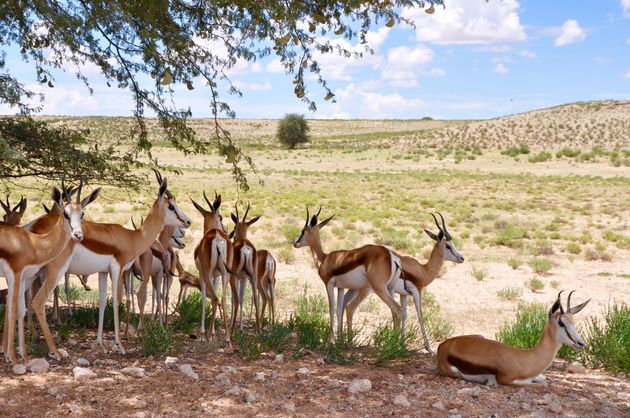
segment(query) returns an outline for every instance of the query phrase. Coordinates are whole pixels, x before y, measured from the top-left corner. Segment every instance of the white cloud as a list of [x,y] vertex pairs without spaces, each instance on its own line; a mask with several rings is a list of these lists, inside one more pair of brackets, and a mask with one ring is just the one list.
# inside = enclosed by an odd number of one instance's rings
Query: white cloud
[[446,9],[438,8],[435,14],[429,15],[419,8],[409,8],[404,10],[402,15],[416,23],[416,39],[441,44],[490,44],[500,42],[510,42],[527,40],[527,36],[518,16],[519,3],[515,0],[492,1],[488,3],[480,0],[449,0]]
[[621,5],[624,17],[630,17],[630,0],[621,0]]
[[612,58],[604,56],[596,56],[595,59],[596,62],[600,64],[607,64],[612,62],[613,61]]
[[445,76],[446,74],[447,73],[443,70],[439,68],[432,68],[430,71],[430,75],[435,76]]
[[497,64],[494,70],[495,73],[502,74],[506,74],[510,71],[509,70],[504,64],[500,63],[498,64]]
[[417,109],[423,107],[424,103],[419,99],[407,99],[396,93],[392,94],[383,94],[372,92],[364,92],[358,91],[359,95],[363,98],[363,104],[370,112],[375,117],[381,117],[385,118],[400,114],[401,110]]
[[568,19],[562,26],[560,30],[560,35],[555,39],[554,43],[556,47],[559,47],[582,41],[586,38],[586,33],[576,20],[572,19]]
[[519,55],[524,57],[528,59],[535,59],[537,56],[537,54],[528,50],[523,50],[519,52]]
[[274,60],[267,64],[266,69],[267,72],[274,73],[280,73],[285,72],[285,70],[281,63],[279,59],[274,59]]
[[238,81],[234,81],[234,86],[242,90],[252,90],[256,91],[265,90],[269,90],[273,87],[270,81],[266,81],[265,83],[250,83]]
[[406,46],[398,46],[400,47],[391,48],[387,54],[387,59],[388,65],[394,66],[398,68],[402,67],[405,68],[412,68],[426,65],[432,61],[434,54],[432,50],[423,46],[419,46],[415,48],[411,49]]
[[413,88],[418,86],[417,80],[413,79],[392,79],[394,80],[389,81],[388,85],[391,87],[396,88]]
[[630,71],[629,71],[625,74],[624,78],[630,79]]

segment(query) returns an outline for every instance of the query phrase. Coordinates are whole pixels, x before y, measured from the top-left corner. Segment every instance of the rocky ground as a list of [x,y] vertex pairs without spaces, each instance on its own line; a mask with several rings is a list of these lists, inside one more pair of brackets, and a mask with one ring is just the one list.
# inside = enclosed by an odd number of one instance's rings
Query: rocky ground
[[265,352],[259,360],[242,359],[235,351],[219,348],[205,354],[190,350],[177,358],[145,357],[133,350],[125,356],[116,353],[104,354],[87,341],[71,341],[67,347],[70,357],[62,361],[35,361],[25,368],[5,365],[0,366],[0,416],[24,417],[41,416],[134,416],[138,417],[169,416],[411,416],[449,417],[484,416],[506,417],[515,416],[630,416],[630,378],[616,377],[599,370],[587,370],[569,374],[564,363],[556,362],[546,374],[549,384],[548,390],[507,387],[489,387],[441,377],[436,372],[434,359],[425,354],[386,368],[360,362],[350,365],[327,364],[316,353],[307,353],[302,359],[293,359]]

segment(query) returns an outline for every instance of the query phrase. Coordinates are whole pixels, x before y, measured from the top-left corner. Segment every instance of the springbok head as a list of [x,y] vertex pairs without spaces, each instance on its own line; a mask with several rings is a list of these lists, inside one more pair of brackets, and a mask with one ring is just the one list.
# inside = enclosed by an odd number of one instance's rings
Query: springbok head
[[310,217],[308,206],[307,205],[306,212],[306,221],[304,226],[299,237],[293,244],[295,248],[300,248],[305,246],[309,246],[313,243],[319,238],[319,230],[329,223],[333,219],[335,215],[334,214],[328,218],[318,223],[318,217],[321,212],[321,206],[317,214]]
[[174,196],[167,188],[167,179],[162,177],[162,176],[158,171],[154,169],[155,174],[159,185],[158,197],[156,202],[165,213],[164,222],[164,226],[168,225],[183,228],[187,228],[191,225],[191,221],[185,213],[179,209]]
[[459,253],[454,244],[452,238],[445,225],[444,217],[438,212],[442,222],[442,226],[441,227],[437,219],[433,213],[431,214],[439,231],[437,235],[426,229],[423,229],[427,235],[436,242],[436,244],[441,250],[443,259],[457,263],[461,263],[464,261],[464,257]]
[[6,200],[6,204],[0,200],[0,204],[5,212],[3,219],[6,224],[14,226],[20,225],[23,215],[27,207],[27,199],[22,196],[20,201],[11,209],[11,205],[9,201],[9,195],[7,195]]
[[215,190],[215,198],[213,202],[208,199],[204,190],[203,196],[210,209],[208,211],[191,198],[190,199],[194,206],[202,215],[204,219],[204,233],[212,229],[219,229],[226,233],[228,233],[227,229],[223,223],[223,218],[220,213],[221,199],[221,194],[217,195]]
[[[59,208],[63,208],[63,215],[71,228],[71,239],[77,242],[83,241],[83,233],[81,223],[84,216],[84,209],[98,197],[102,189],[99,187],[95,189],[85,198],[81,200],[81,196],[83,185],[82,178],[78,187],[74,188],[70,187],[66,188],[62,179],[62,188],[63,192],[54,187],[52,196],[54,203],[54,207]],[[76,192],[76,198],[73,203],[73,196]],[[54,213],[57,213],[55,209]]]
[[239,204],[235,203],[235,210],[236,214],[231,213],[231,218],[235,225],[233,230],[230,234],[230,238],[234,238],[236,240],[242,239],[246,239],[247,233],[249,227],[260,219],[260,215],[250,219],[249,221],[246,220],[250,207],[250,203],[248,202],[247,208],[245,213],[242,219],[240,219],[238,211],[238,205]]
[[581,351],[585,345],[583,338],[579,334],[575,326],[573,315],[579,312],[589,303],[591,299],[589,299],[585,302],[574,307],[571,306],[571,296],[574,291],[571,291],[567,299],[567,307],[565,312],[560,298],[563,291],[561,291],[551,308],[549,312],[549,321],[555,328],[557,341],[565,344],[577,351]]

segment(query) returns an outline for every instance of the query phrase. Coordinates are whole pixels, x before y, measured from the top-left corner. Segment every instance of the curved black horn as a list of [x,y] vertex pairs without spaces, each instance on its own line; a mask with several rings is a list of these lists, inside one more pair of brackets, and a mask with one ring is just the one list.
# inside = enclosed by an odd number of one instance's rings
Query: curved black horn
[[570,312],[571,310],[571,295],[576,291],[574,290],[569,293],[567,301],[567,312]]
[[1,200],[0,199],[0,204],[7,213],[10,212],[10,207],[8,195],[7,194],[6,201],[7,199],[7,203],[5,206],[5,203]]
[[238,221],[240,222],[240,219],[238,211],[238,201],[235,201],[235,212],[237,220]]
[[310,218],[309,209],[307,204],[306,207],[306,219],[305,226],[308,226]]
[[436,217],[433,213],[430,213],[431,215],[434,219],[436,225],[438,229],[438,230],[443,232],[442,228],[440,226]]
[[321,205],[316,215],[315,214],[315,218],[318,218],[321,212],[322,208]]
[[[209,198],[208,200],[205,190],[203,192],[203,196],[205,200],[209,206],[211,210],[213,210],[213,206],[211,202],[210,204]],[[215,192],[215,197],[216,195],[216,190]]]
[[557,299],[560,303],[559,309],[561,314],[564,314],[564,310],[562,306],[561,298],[561,294],[565,291],[563,290],[558,293]]
[[83,179],[81,176],[80,181],[80,183],[78,188],[77,195],[76,203],[79,204],[80,204],[81,200],[81,198],[80,198],[83,185]]
[[133,216],[131,218],[131,222],[135,230],[137,230],[138,229],[135,223]]
[[449,234],[445,225],[445,221],[443,216],[442,216],[440,212],[437,212],[440,217],[442,221],[442,223],[443,231],[447,239],[450,240],[451,238],[450,234]]
[[246,220],[246,218],[250,209],[250,203],[248,200],[248,203],[246,211],[243,218],[243,222],[247,221]]

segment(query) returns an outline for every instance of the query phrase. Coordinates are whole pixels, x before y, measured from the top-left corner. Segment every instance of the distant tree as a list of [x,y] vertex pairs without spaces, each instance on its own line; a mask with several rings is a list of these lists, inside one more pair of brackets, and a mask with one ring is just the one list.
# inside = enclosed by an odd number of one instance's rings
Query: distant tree
[[[242,188],[248,187],[240,162],[253,168],[252,163],[232,141],[229,133],[221,128],[218,117],[234,117],[235,113],[221,96],[223,92],[242,95],[230,80],[229,71],[239,60],[254,61],[273,54],[279,58],[286,72],[293,76],[294,94],[314,110],[316,106],[306,93],[305,72],[312,72],[323,90],[325,100],[335,99],[323,78],[315,54],[336,53],[348,58],[362,55],[324,40],[326,35],[365,42],[368,31],[380,22],[391,28],[396,22],[411,23],[400,14],[407,7],[428,7],[427,13],[432,13],[436,4],[443,4],[443,0],[373,0],[351,1],[330,0],[296,1],[154,0],[5,0],[0,3],[0,103],[7,103],[26,115],[40,109],[30,101],[38,96],[5,67],[6,49],[19,48],[22,60],[33,64],[33,74],[42,85],[54,89],[55,81],[52,70],[74,68],[73,73],[92,93],[92,84],[83,70],[87,64],[95,65],[106,79],[107,86],[129,90],[135,102],[135,126],[129,134],[136,143],[124,151],[111,153],[112,162],[127,161],[126,170],[148,158],[148,164],[157,164],[152,155],[145,119],[146,111],[155,112],[168,140],[182,153],[205,153],[215,146],[232,166],[233,175]],[[202,87],[207,91],[211,110],[215,118],[215,133],[209,138],[199,138],[186,122],[191,113],[189,108],[178,108],[172,99],[177,85],[184,85],[189,90]],[[88,145],[79,148],[88,153],[96,152],[96,148],[83,136]],[[37,142],[23,137],[25,148]]]
[[277,132],[277,136],[280,142],[285,146],[293,150],[298,144],[308,142],[309,139],[308,134],[310,128],[303,115],[292,113],[284,116],[279,122]]

